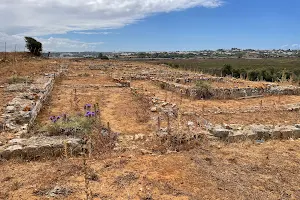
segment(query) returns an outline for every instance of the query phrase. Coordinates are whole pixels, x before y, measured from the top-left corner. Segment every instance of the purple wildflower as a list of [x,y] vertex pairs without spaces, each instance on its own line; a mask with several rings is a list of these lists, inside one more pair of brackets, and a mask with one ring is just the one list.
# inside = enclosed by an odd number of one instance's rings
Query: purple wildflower
[[84,107],[85,111],[87,109],[89,109],[91,108],[91,104],[86,104]]
[[51,116],[49,119],[52,121],[56,119],[56,116]]
[[89,117],[90,116],[90,112],[88,112],[90,111],[86,112],[85,117]]

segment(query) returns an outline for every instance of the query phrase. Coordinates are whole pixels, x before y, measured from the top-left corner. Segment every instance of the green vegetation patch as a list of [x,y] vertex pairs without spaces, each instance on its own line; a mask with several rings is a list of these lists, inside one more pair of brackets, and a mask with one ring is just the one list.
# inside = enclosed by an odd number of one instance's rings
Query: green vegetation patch
[[152,63],[163,64],[167,65],[172,68],[187,70],[195,72],[200,72],[213,75],[220,76],[230,76],[238,78],[243,78],[248,79],[252,81],[258,81],[263,80],[273,82],[287,80],[300,81],[300,58],[267,58],[263,59],[174,59],[154,61],[148,61]]
[[26,83],[32,83],[33,81],[33,80],[27,77],[20,76],[16,75],[14,75],[10,77],[7,82],[10,84]]

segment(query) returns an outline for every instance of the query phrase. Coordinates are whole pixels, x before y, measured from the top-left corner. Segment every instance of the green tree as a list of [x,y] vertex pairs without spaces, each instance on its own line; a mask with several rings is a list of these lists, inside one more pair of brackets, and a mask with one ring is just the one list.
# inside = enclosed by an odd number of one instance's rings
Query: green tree
[[102,54],[104,53],[99,53],[98,58],[102,60],[108,60],[110,59],[106,56]]
[[36,56],[40,56],[42,51],[42,43],[41,43],[35,39],[31,37],[25,37],[26,47],[30,52]]
[[103,54],[101,53],[99,53],[98,58],[100,58],[100,60],[103,56]]
[[223,76],[232,75],[233,70],[231,65],[229,64],[225,64],[222,69],[222,74]]

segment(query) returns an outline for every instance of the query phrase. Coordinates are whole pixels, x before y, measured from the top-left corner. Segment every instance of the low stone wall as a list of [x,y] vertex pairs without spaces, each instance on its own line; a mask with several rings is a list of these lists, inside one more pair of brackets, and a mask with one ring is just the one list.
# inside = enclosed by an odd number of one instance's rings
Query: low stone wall
[[225,82],[223,77],[213,77],[197,76],[192,77],[194,76],[190,77],[184,78],[177,78],[173,79],[175,78],[168,79],[168,81],[173,81],[180,84],[192,83],[196,83],[198,81],[203,81],[220,82]]
[[[26,84],[23,88],[25,88],[16,97],[7,104],[4,114],[1,116],[1,120],[4,125],[4,130],[15,133],[16,138],[18,138],[22,135],[28,132],[29,128],[34,122],[43,105],[50,95],[52,91],[56,78],[60,76],[66,69],[61,68],[57,73],[46,74],[29,85]],[[12,85],[8,86],[12,88]]]
[[210,128],[209,129],[210,133],[215,137],[221,139],[231,141],[237,141],[245,139],[263,140],[274,139],[299,139],[300,137],[300,126],[299,124],[293,125],[281,125],[277,126],[267,125],[257,125],[255,124],[247,126],[239,125],[233,124],[235,125],[224,125],[226,126],[217,125]]
[[152,80],[163,89],[169,90],[184,96],[190,97],[194,99],[233,99],[237,98],[254,96],[265,95],[300,95],[300,87],[292,86],[281,86],[271,85],[264,88],[257,88],[259,87],[253,88],[250,87],[246,88],[230,88],[226,89],[220,88],[208,88],[210,89],[202,88],[197,88],[177,83],[160,80]]
[[19,158],[28,160],[51,157],[59,156],[63,154],[74,155],[78,155],[82,150],[81,140],[77,138],[72,138],[63,136],[49,137],[41,136],[39,137],[33,137],[26,139],[12,139],[6,144],[0,148],[0,159],[5,159],[7,160],[13,158]]

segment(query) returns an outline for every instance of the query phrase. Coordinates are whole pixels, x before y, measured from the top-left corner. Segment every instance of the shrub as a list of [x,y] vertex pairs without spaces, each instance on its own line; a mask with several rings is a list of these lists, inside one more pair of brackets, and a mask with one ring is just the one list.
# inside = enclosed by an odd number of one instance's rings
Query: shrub
[[60,120],[54,123],[52,123],[43,128],[46,131],[52,136],[64,134],[65,135],[72,135],[83,136],[83,135],[91,133],[96,121],[94,118],[89,118],[81,116],[75,116],[77,117],[72,117],[67,120]]
[[259,77],[260,72],[255,70],[251,71],[248,73],[248,79],[251,81],[256,81],[260,78]]
[[238,69],[233,69],[232,72],[233,77],[238,78],[240,78],[240,70]]
[[32,79],[27,78],[29,77],[24,77],[16,75],[14,75],[8,79],[8,83],[11,84],[24,83],[28,82],[26,83],[31,83],[32,81]]
[[225,64],[222,69],[222,74],[223,76],[232,75],[232,66],[228,64]]
[[246,70],[242,68],[242,69],[239,70],[239,74],[240,74],[239,78],[246,78],[247,74],[247,71]]
[[261,79],[262,79],[266,81],[272,82],[273,81],[273,77],[270,71],[265,69],[263,69],[263,71],[262,69],[260,73]]
[[210,82],[204,81],[197,81],[194,88],[195,90],[196,88],[197,98],[201,98],[206,99],[212,97],[211,86],[209,83]]

